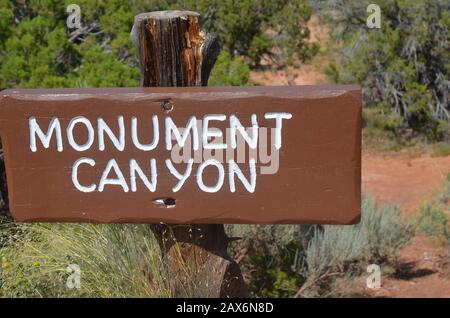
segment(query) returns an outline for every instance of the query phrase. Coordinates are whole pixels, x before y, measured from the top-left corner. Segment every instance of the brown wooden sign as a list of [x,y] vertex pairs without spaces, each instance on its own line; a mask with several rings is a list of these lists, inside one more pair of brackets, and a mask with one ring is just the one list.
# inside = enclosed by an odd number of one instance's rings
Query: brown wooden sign
[[17,221],[58,221],[160,223],[319,223],[350,224],[358,222],[360,217],[361,119],[361,94],[358,86],[329,86],[209,88],[202,87],[175,88],[71,89],[41,90],[5,90],[0,94],[0,132],[4,148],[11,213]]

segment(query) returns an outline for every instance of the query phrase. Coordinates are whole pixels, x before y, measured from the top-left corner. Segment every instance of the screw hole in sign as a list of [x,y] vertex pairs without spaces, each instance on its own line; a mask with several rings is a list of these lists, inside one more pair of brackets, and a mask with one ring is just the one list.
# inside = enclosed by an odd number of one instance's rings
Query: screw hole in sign
[[176,199],[169,197],[167,198],[160,198],[153,200],[153,203],[162,207],[167,208],[174,208],[176,205]]
[[172,111],[174,106],[172,101],[168,100],[165,100],[161,102],[161,107],[164,113],[168,113]]

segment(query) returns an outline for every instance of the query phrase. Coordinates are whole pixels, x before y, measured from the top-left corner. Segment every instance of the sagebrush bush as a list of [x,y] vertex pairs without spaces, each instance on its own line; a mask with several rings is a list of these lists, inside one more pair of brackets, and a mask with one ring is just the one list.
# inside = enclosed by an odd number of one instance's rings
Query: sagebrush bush
[[[42,224],[22,224],[6,222],[0,228],[2,243],[0,247],[0,297],[155,297],[170,296],[168,271],[152,233],[147,225]],[[364,271],[367,263],[374,262],[381,265],[393,260],[398,249],[408,241],[412,233],[410,225],[400,218],[398,209],[394,207],[377,208],[373,199],[365,198],[363,202],[361,224],[343,226],[275,225],[227,225],[227,231],[230,236],[243,238],[230,246],[235,257],[239,259],[244,277],[249,281],[252,295],[256,297],[327,296],[333,283],[330,277],[354,277]],[[195,282],[187,282],[186,289],[187,296],[192,295],[208,296],[208,286],[214,283],[207,277],[212,268],[204,268],[204,274],[193,275]],[[68,264],[78,264],[81,270],[81,289],[68,289],[65,284],[68,276],[67,268]]]
[[388,206],[377,208],[375,202],[372,198],[366,197],[363,201],[361,222],[356,225],[348,225],[342,226],[336,225],[314,226],[301,225],[269,226],[230,226],[229,231],[234,234],[240,234],[244,239],[238,243],[237,251],[245,250],[247,258],[242,260],[242,266],[251,282],[251,289],[254,296],[269,297],[275,295],[284,297],[328,295],[331,282],[330,277],[354,276],[361,274],[368,263],[386,264],[394,261],[397,251],[409,241],[413,234],[412,226],[407,222],[401,219],[399,209],[394,206]]
[[399,209],[394,206],[388,206],[377,208],[374,199],[367,198],[363,201],[361,222],[353,226],[334,226],[328,225],[321,227],[314,227],[314,234],[311,239],[306,250],[305,257],[298,266],[300,271],[306,278],[306,286],[311,287],[305,294],[316,295],[319,280],[335,275],[344,275],[349,273],[359,274],[365,270],[364,265],[372,263],[381,264],[389,264],[394,262],[398,250],[410,240],[414,232],[411,224],[401,219]]
[[386,260],[395,256],[395,252],[411,238],[412,232],[411,226],[406,223],[400,217],[400,212],[398,208],[394,206],[386,206],[381,208],[377,208],[374,199],[367,198],[363,201],[361,222],[353,226],[334,226],[328,225],[321,228],[315,228],[316,233],[312,238],[308,245],[306,256],[307,270],[309,275],[324,273],[323,270],[337,268],[346,262],[356,260],[361,260],[369,262],[378,262]]

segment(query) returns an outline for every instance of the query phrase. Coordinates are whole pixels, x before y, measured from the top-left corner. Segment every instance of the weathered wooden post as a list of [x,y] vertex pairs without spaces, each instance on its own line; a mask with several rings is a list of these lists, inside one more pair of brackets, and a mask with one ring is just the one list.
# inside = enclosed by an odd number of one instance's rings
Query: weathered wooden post
[[[358,86],[338,85],[291,87],[188,87],[170,88],[174,86],[205,86],[220,48],[214,38],[203,31],[199,24],[199,14],[192,12],[166,11],[142,14],[136,17],[132,32],[141,65],[142,88],[67,89],[11,89],[0,92],[0,134],[4,151],[8,184],[8,205],[15,220],[23,222],[62,222],[141,223],[150,224],[170,265],[170,282],[174,296],[214,297],[239,297],[249,295],[239,268],[227,253],[228,239],[222,223],[256,224],[356,224],[361,218],[361,90]],[[192,149],[208,153],[212,149],[226,149],[238,156],[238,132],[244,137],[246,125],[251,125],[251,138],[246,132],[245,147],[259,152],[256,157],[240,159],[226,157],[224,161],[201,157],[192,171],[196,153],[185,162],[177,162],[171,147],[183,147],[190,134],[193,142]],[[235,136],[224,144],[211,141],[207,137],[224,136],[226,131]],[[273,149],[269,162],[261,157],[269,149]],[[180,125],[185,123],[188,130],[180,135]],[[6,198],[6,188],[4,182],[0,189]],[[159,128],[162,121],[165,129]],[[150,135],[153,141],[147,144]]]
[[[148,87],[201,86],[206,86],[209,76],[220,50],[219,44],[213,36],[201,29],[199,13],[188,11],[160,11],[140,14],[136,16],[131,35],[136,48],[140,64],[141,74],[141,86]],[[173,225],[160,224],[150,226],[160,244],[163,254],[167,256],[169,261],[171,282],[171,288],[175,296],[243,297],[248,296],[248,290],[237,263],[231,259],[227,252],[227,247],[230,240],[226,235],[223,224],[209,224]],[[176,105],[172,105],[170,101],[161,101],[161,106],[168,111],[173,108],[176,113]],[[196,290],[189,291],[189,286]]]

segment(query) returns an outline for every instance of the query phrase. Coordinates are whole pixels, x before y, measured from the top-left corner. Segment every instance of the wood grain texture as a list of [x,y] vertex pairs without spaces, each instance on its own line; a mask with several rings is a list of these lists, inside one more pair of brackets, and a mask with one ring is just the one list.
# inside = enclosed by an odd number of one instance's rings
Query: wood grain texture
[[[236,297],[246,295],[236,264],[226,254],[228,239],[223,230],[223,223],[253,223],[270,224],[293,223],[352,224],[358,222],[360,217],[361,147],[361,97],[359,88],[352,86],[306,86],[300,87],[263,87],[211,88],[203,87],[108,89],[14,90],[2,91],[0,98],[0,131],[5,151],[11,210],[14,218],[19,221],[78,222],[101,222],[154,223],[153,227],[165,254],[173,260],[174,295],[187,296],[184,281],[192,278],[193,273],[206,273],[198,269],[215,269],[221,278],[219,286],[212,295]],[[193,172],[179,192],[173,193],[172,188],[177,182],[164,165],[164,161],[172,156],[163,145],[149,152],[136,149],[129,135],[131,118],[137,117],[143,142],[149,142],[152,132],[151,117],[156,114],[162,121],[168,115],[182,127],[192,115],[200,119],[206,114],[236,115],[247,128],[251,125],[250,116],[256,113],[261,127],[274,128],[274,122],[262,119],[266,112],[290,112],[293,118],[283,124],[283,145],[279,152],[279,168],[275,174],[257,175],[256,191],[250,194],[238,181],[235,193],[230,192],[228,181],[224,181],[223,189],[216,193],[205,193],[198,188],[195,176],[198,163],[193,166]],[[103,192],[82,193],[75,189],[71,180],[72,164],[81,157],[94,158],[97,167],[85,166],[80,175],[82,184],[98,183],[105,165],[112,157],[116,159],[128,180],[127,166],[131,158],[146,166],[150,158],[156,158],[158,169],[158,187],[156,192],[149,192],[140,184],[137,192],[125,192],[119,187],[110,186]],[[97,138],[89,150],[82,152],[76,151],[67,145],[66,128],[71,120],[78,116],[85,116],[96,126],[97,118],[103,118],[114,130],[119,115],[125,117],[125,151],[118,151],[108,142],[104,151],[99,151]],[[29,118],[34,116],[45,129],[53,118],[59,118],[62,127],[64,148],[62,152],[57,152],[54,139],[47,150],[42,147],[35,153],[30,151]],[[167,209],[153,203],[157,198],[172,198],[176,200],[175,207]],[[205,173],[205,181],[211,185],[218,176],[213,169]],[[83,143],[86,139],[86,132],[82,129],[75,132],[74,138]],[[162,101],[171,101],[173,108],[168,114],[161,107]],[[226,121],[214,125],[224,132],[227,125]],[[161,120],[160,132],[165,130]],[[210,264],[222,264],[218,268]],[[197,279],[203,283],[206,277]]]
[[[218,43],[211,34],[205,34],[199,23],[200,16],[197,12],[185,11],[160,11],[158,12],[144,13],[136,16],[131,35],[138,54],[141,72],[141,86],[148,87],[169,86],[206,86],[211,72],[220,50]],[[239,267],[229,256],[227,252],[228,240],[222,224],[172,226],[165,224],[151,225],[153,232],[158,239],[163,253],[168,256],[170,261],[172,294],[180,296],[243,297],[248,296],[248,290],[240,271]],[[207,283],[203,286],[197,286],[189,284],[188,280]],[[162,105],[165,110],[171,109],[172,105],[167,99]],[[210,277],[196,277],[197,274],[210,273]],[[191,291],[186,290],[186,286],[196,286]]]
[[[154,223],[255,223],[266,224],[299,223],[345,224],[358,222],[360,207],[360,144],[361,140],[360,89],[352,86],[301,86],[297,87],[265,87],[211,88],[205,87],[41,90],[9,90],[3,92],[0,101],[0,129],[5,152],[11,211],[18,220],[117,222]],[[245,127],[250,127],[252,114],[257,114],[259,127],[275,128],[274,120],[263,119],[266,112],[290,112],[293,118],[282,123],[282,147],[279,152],[279,168],[274,174],[262,174],[260,169],[268,164],[258,160],[256,164],[257,175],[255,192],[251,193],[236,179],[236,192],[231,192],[227,175],[220,191],[208,194],[199,188],[196,176],[199,165],[209,153],[202,152],[201,162],[194,162],[191,174],[181,189],[175,193],[171,189],[179,182],[168,170],[164,161],[173,155],[164,146],[164,118],[169,117],[182,128],[192,115],[202,120],[205,114],[223,114],[228,118],[235,114]],[[117,161],[127,181],[130,185],[129,160],[134,158],[149,176],[149,159],[155,158],[158,172],[158,184],[155,192],[151,192],[139,181],[136,192],[124,192],[120,186],[106,186],[103,192],[82,193],[75,188],[71,178],[73,163],[82,156],[96,160],[96,167],[86,165],[80,168],[80,182],[87,185],[94,183],[98,185],[107,162],[113,158]],[[123,116],[125,125],[125,150],[119,152],[107,137],[104,150],[100,152],[96,136],[90,149],[81,152],[73,149],[68,143],[66,131],[70,121],[79,115],[89,119],[97,133],[97,118],[103,118],[117,134],[117,116]],[[53,117],[60,120],[64,150],[58,153],[54,138],[47,150],[39,143],[37,153],[30,150],[29,117],[35,117],[45,131]],[[141,142],[146,143],[152,140],[153,130],[151,117],[157,115],[160,123],[160,142],[154,150],[144,151],[137,149],[132,142],[130,124],[133,117],[137,118]],[[176,207],[167,209],[153,203],[156,198],[176,198]],[[205,169],[204,178],[206,184],[213,185],[217,179],[217,169]],[[75,139],[82,143],[86,141],[86,130],[81,126],[74,131]],[[161,101],[172,101],[173,109],[168,115],[161,107]],[[212,125],[224,132],[230,123],[226,120]],[[248,179],[248,161],[238,164]],[[186,163],[175,164],[180,171],[184,171]],[[226,160],[223,168],[228,171]]]
[[164,87],[179,86],[206,86],[212,68],[219,52],[220,48],[215,38],[201,29],[199,22],[200,15],[194,12],[186,11],[163,11],[157,12],[143,13],[136,16],[131,35],[133,41],[136,47],[141,67],[141,86],[152,87],[160,86]]

